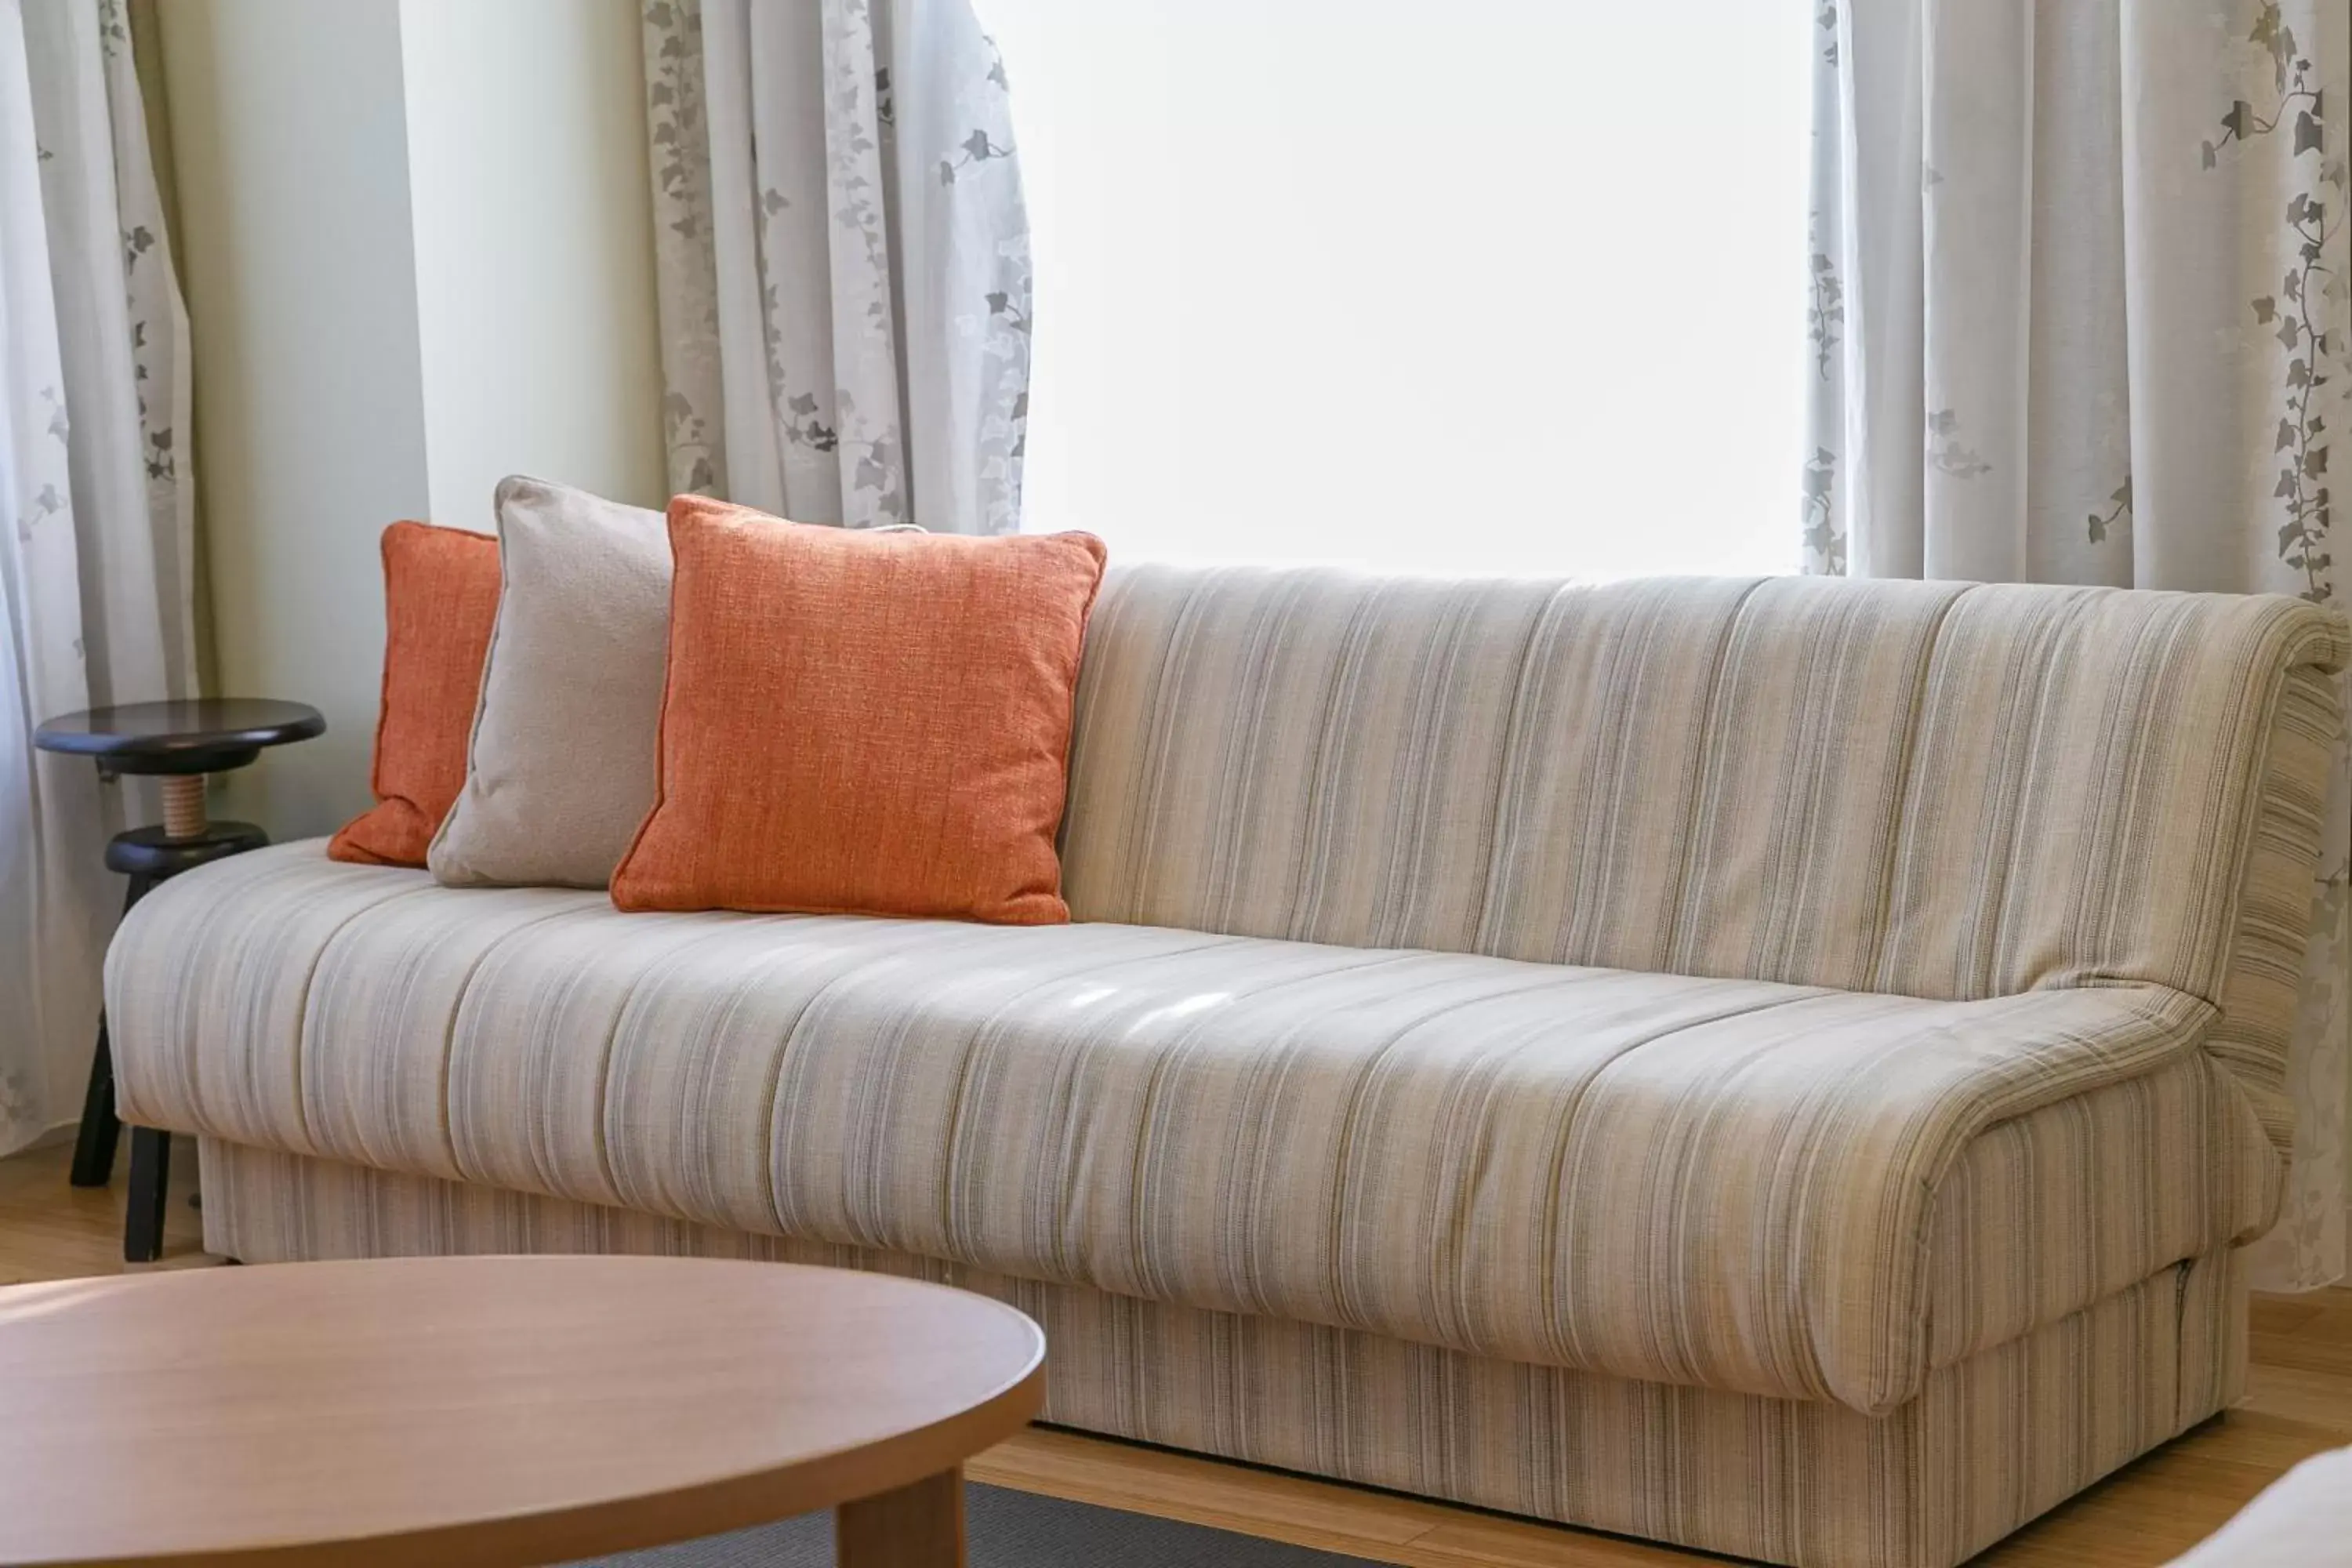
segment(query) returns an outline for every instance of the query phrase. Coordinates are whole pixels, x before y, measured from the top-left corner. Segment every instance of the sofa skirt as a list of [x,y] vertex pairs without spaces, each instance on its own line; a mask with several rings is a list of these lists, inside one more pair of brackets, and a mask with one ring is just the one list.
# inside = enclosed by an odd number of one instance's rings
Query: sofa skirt
[[948,1283],[1012,1302],[1040,1322],[1048,1337],[1046,1422],[1079,1429],[1550,1521],[1803,1568],[1950,1568],[2132,1458],[2227,1406],[2243,1391],[2247,1293],[2241,1253],[2219,1252],[2168,1267],[2068,1317],[1932,1372],[1919,1398],[1880,1418],[1836,1405],[1677,1386],[1491,1358],[1344,1329],[1226,1313],[997,1275],[931,1258],[738,1232],[628,1211],[263,1151],[207,1137],[200,1142],[206,1248],[252,1263],[400,1255],[589,1252],[734,1257],[877,1269]]

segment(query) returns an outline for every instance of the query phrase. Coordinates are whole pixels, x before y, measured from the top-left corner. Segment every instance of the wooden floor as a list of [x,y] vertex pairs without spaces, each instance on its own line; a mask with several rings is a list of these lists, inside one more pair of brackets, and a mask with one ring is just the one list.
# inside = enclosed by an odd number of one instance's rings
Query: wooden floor
[[[1201,1523],[1412,1568],[1583,1568],[1719,1563],[1722,1560],[1066,1433],[1034,1430],[988,1453],[969,1468],[976,1480]],[[2352,1443],[2352,1289],[2255,1301],[2251,1391],[2242,1405],[2156,1452],[2072,1501],[1978,1560],[2007,1568],[2126,1568],[2163,1563],[2210,1531],[2291,1464],[2314,1452]],[[113,1272],[118,1268],[122,1189],[76,1191],[66,1184],[67,1150],[53,1147],[0,1161],[0,1284]],[[202,1263],[198,1215],[175,1195],[163,1267]]]

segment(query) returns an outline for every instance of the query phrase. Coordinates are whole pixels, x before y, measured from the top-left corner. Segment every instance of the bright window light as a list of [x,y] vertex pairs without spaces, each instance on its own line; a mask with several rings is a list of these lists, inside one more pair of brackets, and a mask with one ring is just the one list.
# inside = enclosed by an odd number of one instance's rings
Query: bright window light
[[1328,559],[1428,570],[1582,574],[1783,572],[1798,566],[1809,74],[1813,6],[1728,0],[1670,6],[1522,0],[979,0],[1008,68],[1033,228],[1036,321],[1024,528],[1093,530],[1123,559]]

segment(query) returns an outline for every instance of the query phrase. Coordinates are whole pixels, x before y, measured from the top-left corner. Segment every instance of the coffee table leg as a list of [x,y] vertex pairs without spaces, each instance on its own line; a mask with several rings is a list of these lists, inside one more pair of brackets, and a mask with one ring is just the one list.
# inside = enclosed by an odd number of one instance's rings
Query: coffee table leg
[[841,1505],[836,1511],[836,1568],[962,1568],[965,1562],[964,1479],[960,1466],[895,1490]]

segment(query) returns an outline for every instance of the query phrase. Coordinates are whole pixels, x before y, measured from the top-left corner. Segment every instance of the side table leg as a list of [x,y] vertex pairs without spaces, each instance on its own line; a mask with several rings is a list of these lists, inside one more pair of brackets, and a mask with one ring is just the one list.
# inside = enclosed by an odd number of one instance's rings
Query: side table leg
[[[121,1127],[116,1112],[108,1023],[101,1008],[95,1048],[69,1174],[70,1184],[79,1187],[105,1186],[110,1182]],[[123,910],[126,915],[153,885],[152,878],[135,875],[129,878]]]
[[125,1226],[124,1257],[126,1263],[150,1263],[160,1256],[169,1180],[170,1132],[136,1126],[131,1131],[130,1181]]
[[69,1174],[70,1184],[79,1187],[103,1187],[110,1182],[121,1127],[115,1112],[113,1078],[107,1021],[101,1010],[93,1058]]
[[963,1476],[960,1466],[898,1489],[841,1505],[835,1511],[836,1568],[964,1568],[966,1552]]

